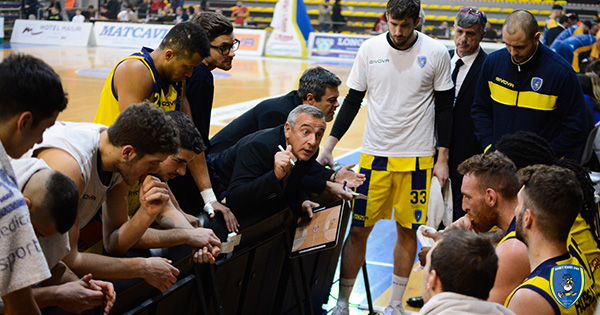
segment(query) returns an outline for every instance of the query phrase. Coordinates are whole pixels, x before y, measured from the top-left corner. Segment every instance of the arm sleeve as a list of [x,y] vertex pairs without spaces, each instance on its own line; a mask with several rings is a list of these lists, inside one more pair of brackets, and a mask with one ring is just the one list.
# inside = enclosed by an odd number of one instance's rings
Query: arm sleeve
[[481,145],[484,150],[489,146],[493,144],[492,109],[492,103],[491,94],[488,83],[488,58],[483,64],[477,86],[474,102],[472,105],[471,112],[475,134]]
[[232,210],[243,211],[247,208],[255,208],[268,199],[267,197],[273,194],[284,195],[283,187],[275,175],[273,170],[274,158],[265,144],[254,142],[246,145],[239,150],[238,156],[243,158],[236,159],[227,195],[227,204]]
[[443,91],[434,91],[435,105],[435,122],[437,131],[438,141],[438,146],[443,147],[450,148],[452,125],[452,107],[454,99],[454,89]]
[[214,85],[207,80],[203,80],[199,72],[202,69],[195,69],[192,77],[186,80],[186,89],[185,93],[189,103],[194,123],[201,135],[203,141],[206,146],[210,146],[209,138],[210,120],[214,95]]
[[340,111],[337,116],[330,135],[340,140],[349,128],[352,122],[356,116],[361,106],[362,101],[367,91],[359,91],[352,89],[350,89],[342,104]]

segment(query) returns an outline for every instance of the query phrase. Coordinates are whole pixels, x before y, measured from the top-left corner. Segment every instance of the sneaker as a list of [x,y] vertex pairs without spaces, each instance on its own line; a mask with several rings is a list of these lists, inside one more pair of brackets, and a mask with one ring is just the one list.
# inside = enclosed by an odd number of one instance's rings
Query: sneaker
[[402,306],[401,305],[395,306],[389,305],[384,309],[383,314],[386,315],[406,315],[406,314]]
[[337,305],[333,310],[332,309],[331,315],[349,315],[349,311],[348,307],[345,307]]

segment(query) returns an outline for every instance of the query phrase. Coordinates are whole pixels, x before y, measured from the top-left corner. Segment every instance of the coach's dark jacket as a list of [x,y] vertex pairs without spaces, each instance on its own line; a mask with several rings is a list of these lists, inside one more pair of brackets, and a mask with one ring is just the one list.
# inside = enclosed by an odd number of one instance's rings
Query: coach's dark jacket
[[277,179],[274,172],[274,156],[279,150],[279,146],[286,147],[284,131],[284,125],[277,127],[258,131],[243,138],[230,148],[217,154],[210,155],[210,159],[223,185],[227,187],[227,206],[236,214],[249,211],[270,210],[289,206],[299,215],[301,203],[308,199],[299,186],[300,181],[310,170],[315,160],[317,153],[308,161],[297,161],[288,175],[281,180]]
[[[473,121],[471,117],[471,106],[475,97],[477,86],[477,81],[479,77],[481,68],[487,55],[481,47],[479,52],[469,70],[462,84],[459,92],[457,96],[453,110],[453,125],[449,159],[450,177],[452,183],[454,214],[454,221],[465,214],[462,210],[462,196],[461,191],[462,177],[457,170],[459,164],[470,157],[483,151],[479,142],[474,132]],[[455,50],[453,49],[449,51],[451,57],[453,57]]]

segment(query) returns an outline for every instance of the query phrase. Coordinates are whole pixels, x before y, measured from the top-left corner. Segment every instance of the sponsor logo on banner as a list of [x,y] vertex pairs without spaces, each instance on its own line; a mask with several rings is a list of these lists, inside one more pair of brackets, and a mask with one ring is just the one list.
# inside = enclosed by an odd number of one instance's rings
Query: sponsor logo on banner
[[80,46],[87,46],[89,41],[92,27],[92,23],[75,23],[63,21],[50,21],[28,20],[16,20],[14,24],[11,39],[12,43],[46,44],[57,45]]
[[97,46],[116,47],[134,48],[138,49],[143,46],[154,48],[158,47],[164,37],[173,25],[144,24],[132,23],[96,22],[95,22],[93,32]]
[[266,31],[262,30],[244,29],[235,29],[234,32],[235,37],[240,41],[240,46],[236,54],[243,55],[247,55],[258,56],[262,55],[264,50],[264,46],[266,35]]
[[316,57],[338,58],[347,59],[354,59],[362,43],[367,40],[371,36],[359,35],[324,34],[316,33],[311,33],[309,39],[309,57]]

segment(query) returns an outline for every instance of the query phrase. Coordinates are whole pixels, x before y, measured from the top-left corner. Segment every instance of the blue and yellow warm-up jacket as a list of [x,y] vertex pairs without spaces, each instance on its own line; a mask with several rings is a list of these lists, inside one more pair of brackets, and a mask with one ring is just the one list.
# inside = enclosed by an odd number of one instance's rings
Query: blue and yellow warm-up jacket
[[483,64],[472,111],[475,133],[483,148],[493,145],[504,135],[522,130],[534,132],[548,141],[559,157],[566,157],[579,161],[587,137],[593,126],[591,113],[586,103],[577,77],[570,64],[542,44],[538,44],[535,52],[529,59],[519,65],[515,63],[506,48],[491,53]]

